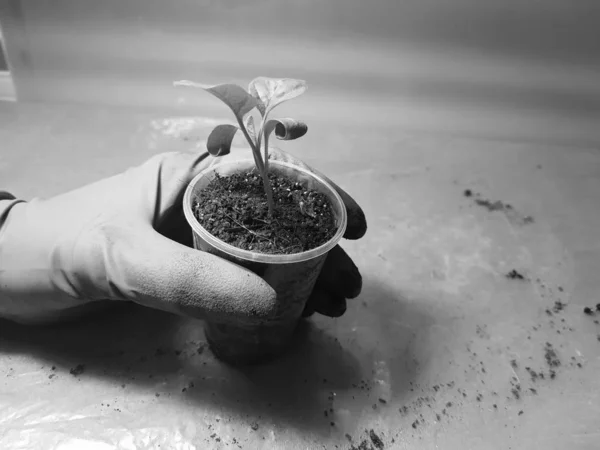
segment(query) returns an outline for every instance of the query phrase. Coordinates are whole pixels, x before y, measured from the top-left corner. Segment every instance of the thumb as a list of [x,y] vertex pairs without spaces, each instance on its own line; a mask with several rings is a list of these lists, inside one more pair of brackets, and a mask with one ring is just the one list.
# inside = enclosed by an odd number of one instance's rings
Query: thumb
[[100,287],[111,299],[132,301],[141,305],[173,313],[202,319],[221,320],[236,320],[246,323],[254,323],[268,319],[274,315],[276,306],[276,293],[265,281],[250,271],[211,254],[181,245],[161,235],[149,227],[141,230],[139,226],[134,230],[120,228],[102,230],[105,236],[101,259],[104,265],[103,276],[90,280],[96,288]]

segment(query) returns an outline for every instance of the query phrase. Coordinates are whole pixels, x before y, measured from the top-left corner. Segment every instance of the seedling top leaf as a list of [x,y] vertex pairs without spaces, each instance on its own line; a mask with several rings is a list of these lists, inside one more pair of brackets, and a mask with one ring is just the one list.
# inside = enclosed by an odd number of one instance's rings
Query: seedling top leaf
[[[304,93],[308,89],[305,81],[285,78],[281,79],[262,77],[258,77],[250,82],[248,92],[236,84],[223,84],[212,86],[185,80],[174,82],[175,86],[198,88],[205,90],[221,100],[229,107],[236,117],[238,125],[218,125],[211,133],[207,141],[207,151],[214,156],[223,156],[229,153],[233,139],[237,131],[241,130],[252,151],[256,166],[262,177],[269,208],[269,213],[273,215],[274,207],[273,197],[268,176],[268,142],[270,134],[274,131],[277,138],[283,140],[291,140],[296,139],[307,133],[307,127],[305,123],[290,118],[282,119],[268,119],[268,115],[275,107]],[[251,113],[256,107],[262,118],[257,130]],[[264,140],[264,159],[260,151]]]
[[262,77],[258,77],[249,83],[249,93],[261,101],[264,106],[263,110],[259,109],[263,117],[266,117],[272,109],[284,102],[292,99],[304,93],[307,89],[306,82],[302,80],[290,79],[277,79]]
[[223,101],[232,111],[236,117],[240,120],[249,112],[259,105],[259,100],[251,95],[240,86],[233,84],[224,84],[212,86],[193,82],[186,80],[175,82],[175,86],[190,87],[203,89]]

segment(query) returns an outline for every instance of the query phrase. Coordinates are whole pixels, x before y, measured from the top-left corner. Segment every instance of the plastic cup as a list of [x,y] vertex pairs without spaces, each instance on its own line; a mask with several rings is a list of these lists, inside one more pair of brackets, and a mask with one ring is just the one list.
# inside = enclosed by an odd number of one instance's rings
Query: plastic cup
[[347,215],[345,205],[336,190],[322,178],[309,171],[291,164],[274,160],[269,160],[269,171],[301,183],[305,188],[315,190],[327,196],[331,203],[337,229],[335,235],[327,242],[313,250],[292,254],[265,254],[237,248],[218,239],[200,225],[193,213],[193,203],[198,194],[218,174],[224,176],[239,172],[248,172],[256,166],[253,160],[237,160],[214,165],[197,175],[190,183],[184,195],[183,204],[185,216],[193,231],[194,247],[199,250],[211,253],[251,270],[266,281],[275,291],[277,295],[276,313],[269,320],[250,325],[239,323],[234,320],[206,321],[205,334],[211,350],[219,359],[232,364],[248,364],[264,362],[279,356],[289,344],[307,301],[311,294],[328,252],[337,244],[344,234],[347,223]]

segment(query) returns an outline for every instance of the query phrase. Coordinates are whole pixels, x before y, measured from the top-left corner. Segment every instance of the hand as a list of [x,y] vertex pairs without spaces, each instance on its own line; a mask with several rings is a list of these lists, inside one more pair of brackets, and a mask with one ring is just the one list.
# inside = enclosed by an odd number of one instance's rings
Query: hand
[[[0,317],[24,323],[43,323],[62,319],[105,300],[130,301],[149,307],[201,319],[237,318],[242,321],[264,320],[272,315],[276,298],[273,290],[264,280],[245,269],[215,256],[191,248],[191,231],[183,215],[181,198],[190,180],[204,168],[219,161],[205,154],[165,153],[152,158],[142,165],[115,176],[47,200],[35,200],[13,206],[0,232]],[[353,262],[339,246],[331,251],[306,310],[306,316],[316,312],[337,317],[345,311],[345,299],[358,295],[361,287],[361,277]],[[360,238],[367,229],[362,210],[347,194],[340,190],[350,215],[346,238]],[[290,155],[275,151],[272,157],[293,159]]]

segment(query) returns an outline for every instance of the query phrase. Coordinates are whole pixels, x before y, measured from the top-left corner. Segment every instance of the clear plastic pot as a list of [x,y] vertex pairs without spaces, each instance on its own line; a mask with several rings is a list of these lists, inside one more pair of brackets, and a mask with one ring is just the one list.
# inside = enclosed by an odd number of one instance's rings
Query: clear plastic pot
[[216,238],[200,225],[192,212],[193,203],[199,192],[218,174],[224,176],[239,172],[248,172],[256,166],[253,160],[238,160],[215,165],[198,174],[190,183],[184,195],[183,204],[185,216],[193,231],[195,249],[214,254],[249,269],[264,279],[277,293],[277,313],[268,321],[249,326],[231,321],[216,322],[206,321],[205,332],[208,342],[214,354],[221,360],[234,364],[246,364],[263,362],[281,354],[289,343],[329,251],[337,244],[344,234],[347,223],[347,215],[345,206],[340,196],[331,185],[317,175],[291,164],[274,160],[269,161],[269,171],[299,182],[307,188],[320,192],[327,196],[331,202],[337,228],[335,235],[329,241],[317,248],[304,252],[292,254],[265,254],[237,248]]

